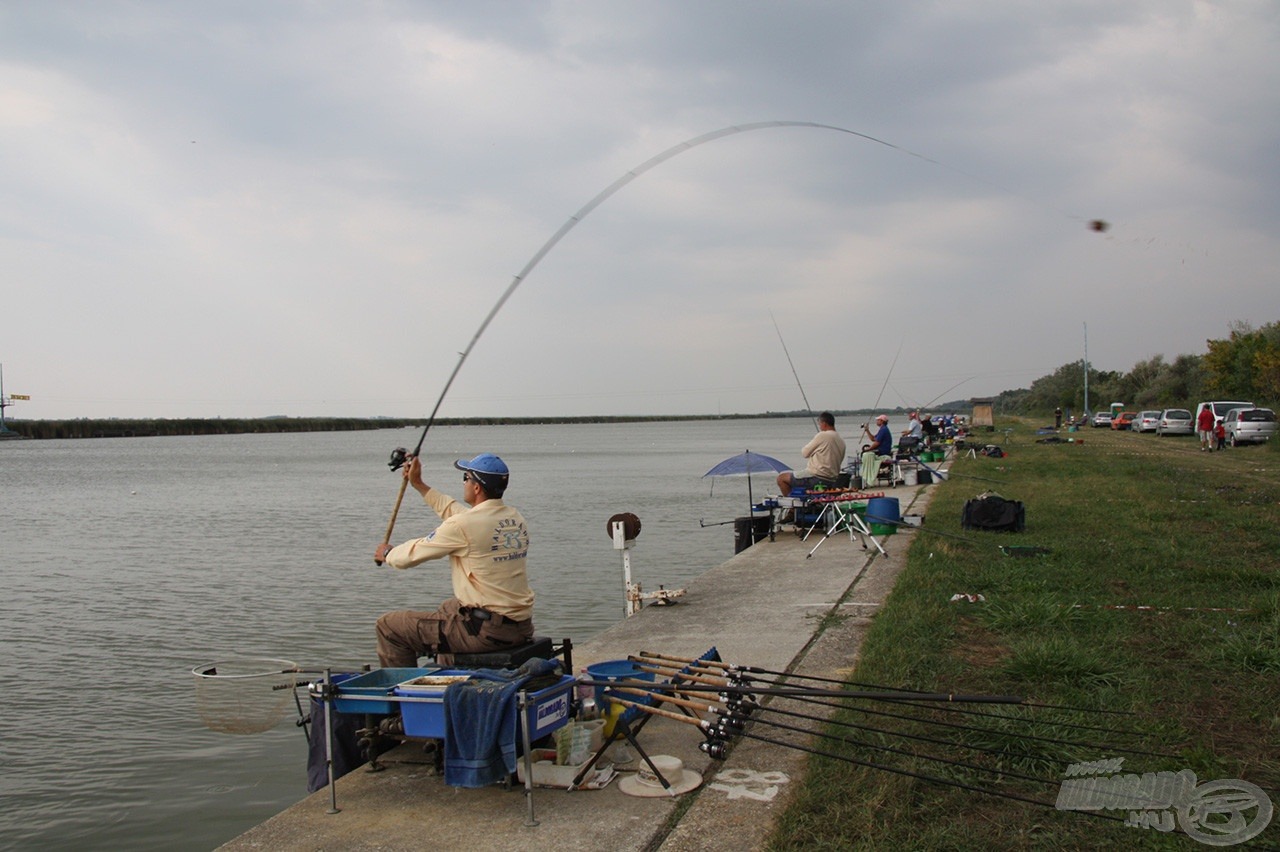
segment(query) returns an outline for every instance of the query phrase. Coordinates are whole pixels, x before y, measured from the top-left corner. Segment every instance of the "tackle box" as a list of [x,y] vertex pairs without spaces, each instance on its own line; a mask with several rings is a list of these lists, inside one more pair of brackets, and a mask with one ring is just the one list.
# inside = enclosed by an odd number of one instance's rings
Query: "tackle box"
[[[413,678],[394,687],[394,694],[401,699],[400,707],[404,731],[407,736],[441,739],[446,735],[444,716],[444,691],[452,684],[444,681],[457,677],[464,679],[475,672],[459,670],[437,670],[426,678]],[[565,675],[557,683],[528,694],[526,708],[530,739],[536,740],[563,726],[571,717],[571,694],[575,681],[573,677]],[[416,685],[413,680],[426,680]]]
[[[378,669],[357,675],[336,683],[337,691],[334,707],[338,713],[357,714],[391,715],[399,712],[399,703],[390,698],[396,686],[406,681],[439,672],[441,667],[413,668],[393,668]],[[388,696],[388,700],[383,701],[369,700],[366,696]],[[351,696],[363,696],[358,699]]]

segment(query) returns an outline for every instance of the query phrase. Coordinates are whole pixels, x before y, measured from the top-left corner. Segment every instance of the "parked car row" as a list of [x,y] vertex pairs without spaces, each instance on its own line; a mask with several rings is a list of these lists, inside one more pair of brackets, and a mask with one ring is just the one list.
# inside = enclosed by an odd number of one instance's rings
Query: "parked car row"
[[1113,419],[1107,412],[1100,412],[1092,421],[1095,427],[1109,426],[1117,430],[1128,429],[1135,432],[1152,432],[1158,436],[1196,434],[1200,412],[1207,407],[1214,413],[1215,423],[1223,426],[1226,441],[1232,446],[1248,443],[1262,443],[1271,439],[1279,429],[1275,412],[1268,408],[1254,406],[1250,401],[1214,401],[1199,403],[1194,414],[1188,409],[1172,408],[1160,411],[1122,412]]

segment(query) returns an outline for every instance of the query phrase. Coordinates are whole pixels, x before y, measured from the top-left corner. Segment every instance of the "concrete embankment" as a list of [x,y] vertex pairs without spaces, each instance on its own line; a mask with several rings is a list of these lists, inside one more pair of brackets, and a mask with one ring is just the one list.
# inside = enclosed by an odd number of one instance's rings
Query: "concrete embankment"
[[[433,845],[566,850],[748,850],[760,848],[804,770],[806,755],[797,749],[744,738],[723,761],[714,761],[697,749],[703,738],[695,726],[656,716],[643,727],[636,740],[647,753],[673,755],[704,778],[699,789],[678,797],[638,798],[620,792],[618,780],[601,790],[536,789],[532,795],[536,825],[528,825],[529,811],[522,788],[459,789],[445,786],[419,744],[403,744],[379,759],[385,770],[373,773],[361,768],[336,781],[337,813],[330,813],[330,790],[322,790],[225,845],[223,849],[415,849]],[[786,528],[772,541],[761,541],[692,582],[678,605],[648,608],[574,648],[575,668],[646,651],[693,659],[715,646],[725,662],[824,677],[845,677],[856,663],[862,636],[902,570],[914,533],[905,530],[880,538],[887,556],[843,532],[833,535],[810,556],[818,534],[804,541]],[[925,513],[930,487],[893,488],[886,493],[899,499],[903,512]],[[784,742],[805,743],[807,734],[769,729],[768,737]],[[616,768],[633,772],[639,760]]]

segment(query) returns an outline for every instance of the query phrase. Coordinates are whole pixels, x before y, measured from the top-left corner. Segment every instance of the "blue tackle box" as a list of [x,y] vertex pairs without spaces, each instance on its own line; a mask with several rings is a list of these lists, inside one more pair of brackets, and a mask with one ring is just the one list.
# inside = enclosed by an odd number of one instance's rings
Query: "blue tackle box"
[[[466,679],[474,672],[455,670],[438,670],[426,676],[412,678],[394,688],[394,693],[399,699],[404,732],[407,736],[442,739],[446,736],[444,713],[444,691],[454,683]],[[536,740],[565,725],[571,717],[571,697],[575,679],[565,674],[557,683],[526,695],[526,716],[531,740]]]
[[[440,667],[421,668],[384,668],[361,674],[338,682],[336,676],[337,697],[334,702],[334,708],[338,713],[353,714],[392,715],[399,712],[399,703],[390,697],[394,688],[401,683],[419,677],[430,675],[440,671]],[[372,696],[388,696],[388,700],[380,701],[367,699]]]

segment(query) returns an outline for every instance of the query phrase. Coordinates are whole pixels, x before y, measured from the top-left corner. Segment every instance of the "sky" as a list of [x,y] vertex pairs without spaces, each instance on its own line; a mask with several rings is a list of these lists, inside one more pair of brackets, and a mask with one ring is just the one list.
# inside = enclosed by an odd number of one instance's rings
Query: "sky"
[[[991,0],[980,2],[614,2],[24,2],[0,0],[0,351],[5,393],[31,396],[5,411],[9,418],[353,416],[440,417],[708,414],[921,406],[1018,388],[1086,355],[1096,369],[1125,371],[1157,355],[1201,354],[1239,320],[1259,325],[1280,319],[1280,5],[1270,2]],[[677,146],[726,128],[743,128],[690,147]]]

